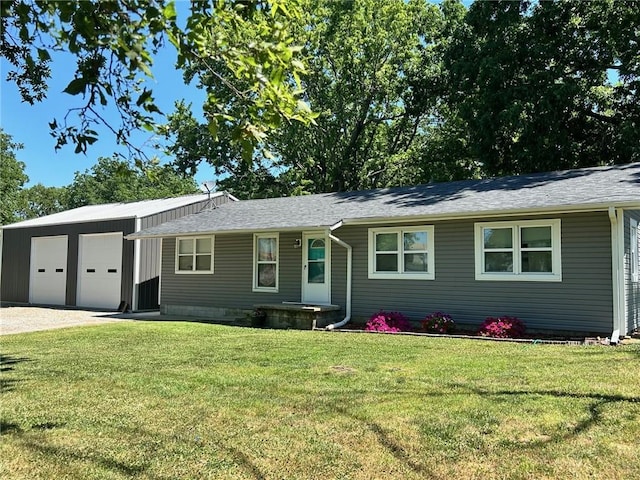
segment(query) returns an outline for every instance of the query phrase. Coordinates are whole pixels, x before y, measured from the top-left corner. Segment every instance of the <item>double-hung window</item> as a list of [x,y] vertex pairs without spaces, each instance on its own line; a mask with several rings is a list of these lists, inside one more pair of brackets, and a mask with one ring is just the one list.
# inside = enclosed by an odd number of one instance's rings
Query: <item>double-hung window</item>
[[279,251],[279,238],[277,233],[271,233],[267,234],[254,234],[254,262],[253,291],[278,292],[278,273]]
[[214,240],[213,236],[201,237],[177,238],[176,243],[175,273],[204,273],[212,274],[214,270],[213,256]]
[[561,281],[561,247],[560,220],[553,220],[517,221],[511,222],[475,223],[475,233],[476,280],[554,281]]
[[434,262],[434,226],[420,226],[418,227],[390,227],[369,229],[369,259],[368,278],[373,279],[412,279],[431,280],[435,279]]

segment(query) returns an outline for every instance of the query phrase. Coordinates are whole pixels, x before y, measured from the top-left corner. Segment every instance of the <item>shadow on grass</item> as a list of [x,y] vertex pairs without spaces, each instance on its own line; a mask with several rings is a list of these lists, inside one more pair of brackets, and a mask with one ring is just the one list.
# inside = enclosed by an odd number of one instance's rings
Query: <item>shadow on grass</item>
[[32,361],[28,358],[24,357],[17,357],[9,355],[0,354],[0,393],[7,393],[14,390],[15,385],[21,381],[21,380],[13,378],[6,378],[6,375],[14,370],[16,365],[23,362]]
[[214,440],[215,445],[227,452],[242,469],[248,472],[251,476],[257,480],[265,480],[266,478],[264,474],[260,470],[253,462],[247,454],[238,449]]
[[432,472],[420,464],[412,460],[407,452],[400,443],[399,443],[383,428],[379,424],[368,419],[362,418],[350,412],[346,408],[338,407],[335,410],[342,415],[358,422],[365,426],[376,436],[378,443],[388,451],[399,461],[408,466],[411,470],[428,478],[433,478]]
[[112,472],[116,471],[131,478],[141,474],[147,470],[147,465],[130,465],[123,462],[94,453],[80,453],[68,448],[53,446],[30,440],[24,440],[23,444],[31,450],[52,458],[70,460],[68,459],[78,460],[82,462],[90,462],[94,464],[105,468]]
[[548,396],[556,398],[579,399],[593,400],[588,407],[588,417],[579,422],[565,433],[552,435],[547,438],[524,442],[514,440],[509,443],[515,447],[527,448],[538,447],[551,443],[567,440],[577,436],[587,431],[601,422],[604,408],[610,405],[625,403],[640,404],[640,397],[632,397],[620,395],[612,395],[596,393],[578,393],[559,390],[498,390],[492,391],[462,384],[451,384],[451,386],[474,395],[482,397],[519,396]]

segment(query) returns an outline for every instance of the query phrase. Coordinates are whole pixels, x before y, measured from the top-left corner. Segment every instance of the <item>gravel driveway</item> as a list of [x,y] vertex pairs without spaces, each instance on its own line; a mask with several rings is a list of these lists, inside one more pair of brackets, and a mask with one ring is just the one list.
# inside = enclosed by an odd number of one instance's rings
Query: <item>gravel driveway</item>
[[74,309],[12,306],[0,308],[0,335],[12,334],[68,327],[88,325],[96,325],[114,322],[131,321],[136,315],[121,314],[117,312],[78,310]]

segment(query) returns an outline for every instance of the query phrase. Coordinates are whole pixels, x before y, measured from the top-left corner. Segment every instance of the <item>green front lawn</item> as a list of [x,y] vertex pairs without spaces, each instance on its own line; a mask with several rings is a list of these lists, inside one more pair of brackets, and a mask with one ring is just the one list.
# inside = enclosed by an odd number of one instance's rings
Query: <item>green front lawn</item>
[[137,322],[1,337],[2,366],[0,478],[109,478],[338,479],[515,478],[640,479],[640,347],[569,347],[388,335],[259,330],[189,323]]

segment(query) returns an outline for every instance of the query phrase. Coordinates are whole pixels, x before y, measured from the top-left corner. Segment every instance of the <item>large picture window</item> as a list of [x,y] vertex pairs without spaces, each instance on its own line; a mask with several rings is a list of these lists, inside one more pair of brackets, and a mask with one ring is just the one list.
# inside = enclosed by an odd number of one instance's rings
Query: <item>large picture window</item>
[[201,237],[179,238],[176,241],[176,260],[175,269],[176,273],[213,273],[214,266],[213,261],[214,238],[213,236]]
[[278,261],[279,257],[278,242],[278,234],[254,234],[254,278],[253,291],[259,291],[278,292]]
[[476,223],[475,231],[476,279],[483,280],[556,281],[561,281],[561,271],[560,220],[502,222],[494,223]]
[[435,278],[434,265],[434,226],[421,226],[419,227],[406,227],[369,229],[369,278],[392,279],[398,278],[407,279],[419,279],[426,280]]

